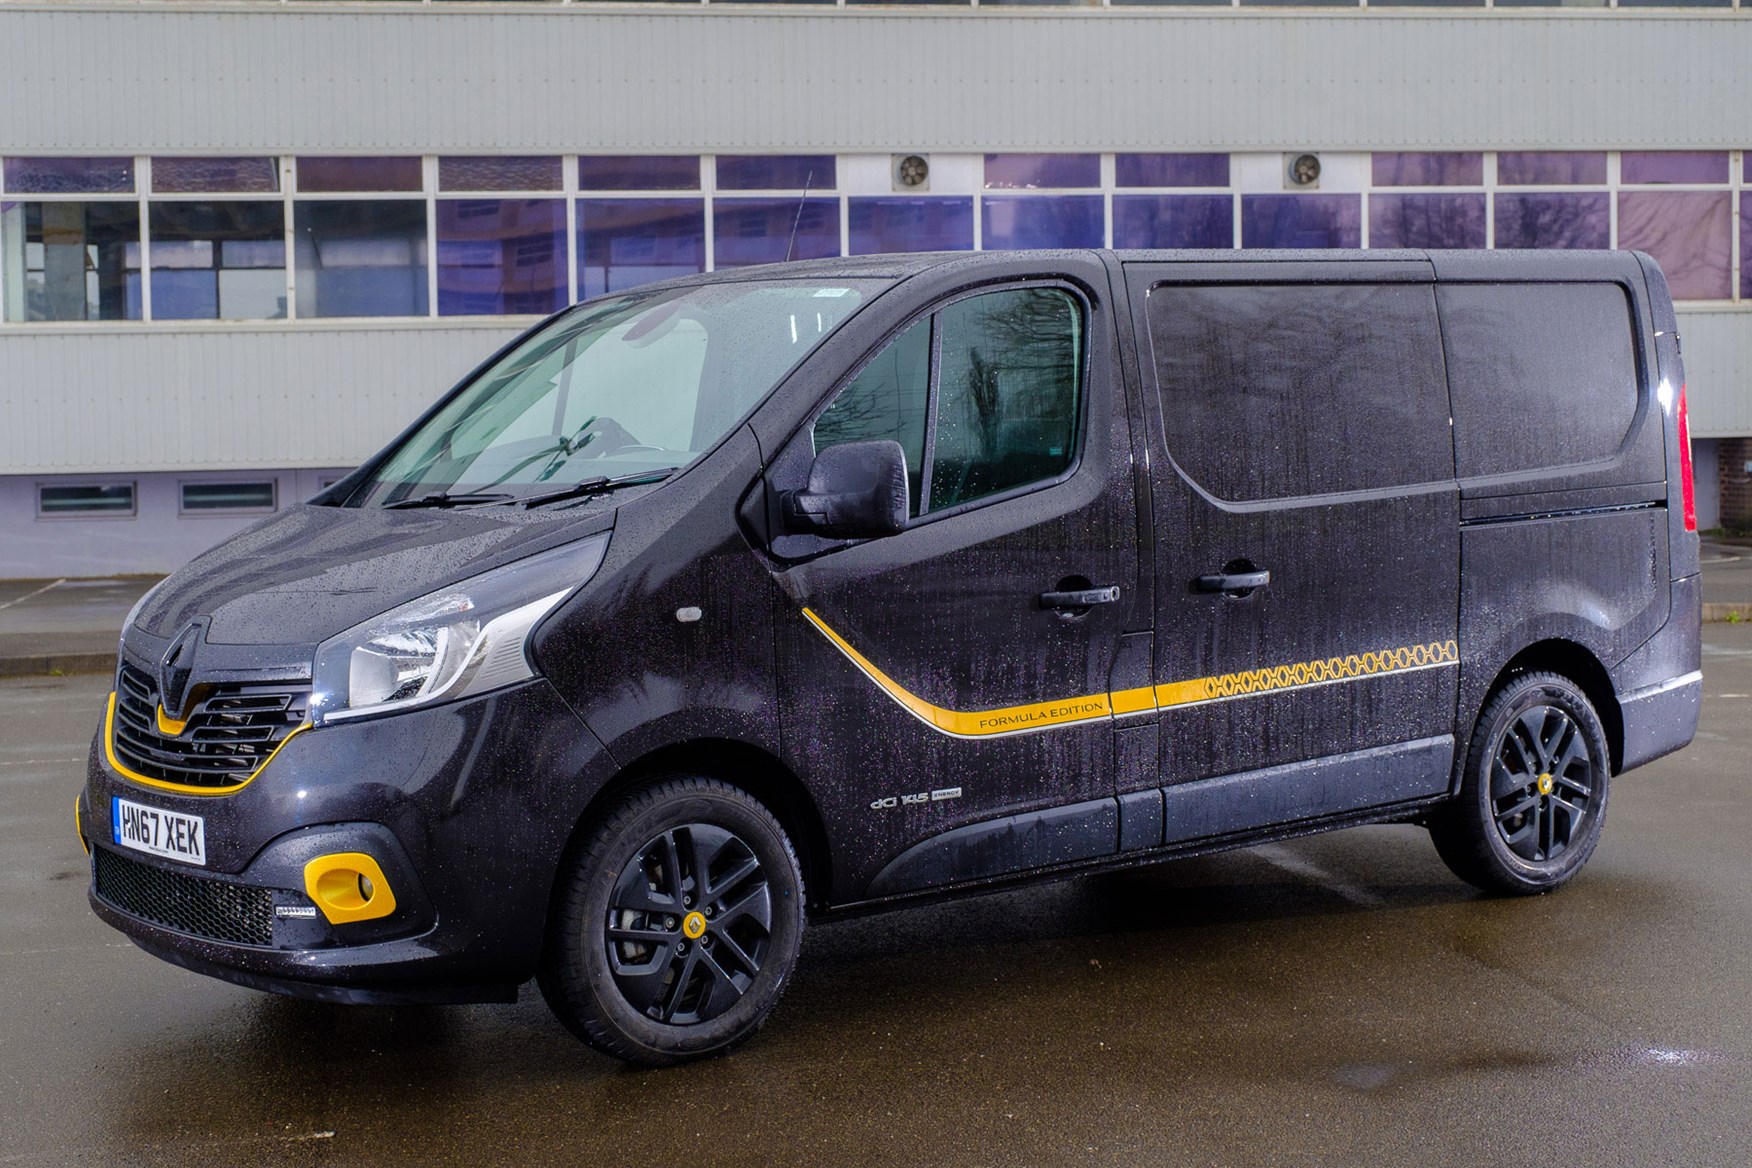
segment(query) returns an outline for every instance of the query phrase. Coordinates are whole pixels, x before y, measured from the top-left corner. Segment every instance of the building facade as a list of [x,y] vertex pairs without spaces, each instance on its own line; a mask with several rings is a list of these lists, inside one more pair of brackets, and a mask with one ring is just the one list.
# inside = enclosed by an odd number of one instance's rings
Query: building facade
[[343,474],[508,337],[569,301],[675,275],[780,260],[904,250],[1055,247],[1625,247],[1659,259],[1679,301],[1703,523],[1752,524],[1752,108],[1737,97],[1752,53],[1752,13],[1736,4],[1575,6],[1489,4],[1207,5],[418,3],[228,0],[0,2],[0,551],[0,577],[158,572]]

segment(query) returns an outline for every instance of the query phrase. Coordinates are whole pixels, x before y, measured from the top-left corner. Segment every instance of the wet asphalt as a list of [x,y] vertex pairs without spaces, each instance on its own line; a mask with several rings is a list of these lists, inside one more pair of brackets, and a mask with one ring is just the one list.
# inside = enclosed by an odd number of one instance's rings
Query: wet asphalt
[[289,1001],[205,979],[149,958],[97,921],[85,907],[86,864],[72,832],[72,805],[107,680],[97,676],[0,681],[0,1165],[125,1164],[227,1165],[528,1164],[605,1165],[1748,1165],[1752,1155],[1752,628],[1706,625],[1706,708],[1696,744],[1615,784],[1605,837],[1588,868],[1562,893],[1529,900],[1488,900],[1450,878],[1419,828],[1375,827],[812,928],[793,987],[763,1034],[731,1058],[662,1072],[629,1071],[575,1044],[532,992],[511,1007],[348,1008]]

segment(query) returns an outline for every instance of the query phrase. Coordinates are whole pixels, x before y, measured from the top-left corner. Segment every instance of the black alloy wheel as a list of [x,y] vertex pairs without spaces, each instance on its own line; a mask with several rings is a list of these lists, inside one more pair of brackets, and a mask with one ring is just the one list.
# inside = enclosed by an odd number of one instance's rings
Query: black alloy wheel
[[1503,735],[1494,762],[1491,779],[1492,810],[1499,836],[1512,852],[1526,861],[1537,863],[1558,858],[1580,837],[1588,819],[1594,768],[1584,732],[1567,712],[1555,705],[1535,705],[1516,717]]
[[684,1026],[717,1018],[748,992],[771,945],[772,910],[770,882],[753,850],[741,838],[713,823],[690,823],[667,830],[648,842],[624,867],[611,893],[604,933],[607,956],[615,983],[628,1005],[661,1022]]
[[680,776],[634,791],[584,832],[569,853],[556,890],[538,980],[551,1009],[574,1034],[603,1052],[630,1062],[658,1066],[726,1052],[757,1032],[781,996],[797,959],[803,923],[803,884],[794,848],[777,820],[753,796],[717,780]]
[[1473,732],[1458,797],[1435,812],[1428,825],[1439,854],[1457,876],[1489,893],[1531,894],[1553,890],[1569,880],[1586,863],[1601,835],[1608,801],[1611,759],[1603,725],[1590,700],[1572,680],[1554,673],[1540,672],[1510,678],[1487,700]]

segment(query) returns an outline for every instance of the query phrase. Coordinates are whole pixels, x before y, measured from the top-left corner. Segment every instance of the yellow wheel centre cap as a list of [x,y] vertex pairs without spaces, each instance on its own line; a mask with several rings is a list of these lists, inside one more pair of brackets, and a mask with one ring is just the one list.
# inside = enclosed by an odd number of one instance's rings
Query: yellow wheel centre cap
[[1538,776],[1537,785],[1537,789],[1541,795],[1550,795],[1554,789],[1554,782],[1551,773],[1543,773]]
[[692,911],[685,916],[682,923],[682,930],[685,936],[690,939],[698,939],[706,932],[707,926],[706,919],[703,914],[698,911]]

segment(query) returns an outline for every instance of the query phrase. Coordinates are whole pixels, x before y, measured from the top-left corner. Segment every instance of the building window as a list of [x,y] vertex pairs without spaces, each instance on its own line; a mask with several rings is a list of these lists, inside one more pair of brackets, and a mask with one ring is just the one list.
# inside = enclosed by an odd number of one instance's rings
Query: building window
[[140,218],[138,202],[131,201],[58,201],[0,202],[0,268],[4,268],[6,289],[5,319],[11,322],[133,320],[142,319]]
[[1621,155],[1621,189],[1617,195],[1618,247],[1646,251],[1660,263],[1674,298],[1692,300],[1728,300],[1732,295],[1732,253],[1733,211],[1729,180],[1729,157],[1725,151],[1713,152],[1626,152]]
[[891,252],[972,250],[974,244],[972,197],[874,197],[852,197],[848,201],[849,253],[855,255]]
[[438,167],[439,189],[446,192],[555,191],[562,189],[562,159],[557,156],[453,156],[440,158]]
[[840,254],[839,199],[798,196],[777,198],[718,198],[714,203],[715,267],[723,268],[797,260],[833,257]]
[[134,516],[136,509],[135,484],[131,482],[119,483],[38,485],[37,515],[44,518],[73,517],[99,517]]
[[278,193],[281,188],[277,160],[266,157],[154,157],[151,163],[151,182],[154,193]]
[[1354,194],[1295,194],[1273,195],[1260,194],[1242,196],[1242,247],[1247,248],[1356,248],[1361,246],[1361,196]]
[[440,199],[437,204],[438,311],[441,316],[549,314],[568,303],[565,204],[562,199]]
[[299,317],[386,317],[427,315],[427,216],[423,200],[350,200],[300,201],[295,204],[295,257]]
[[1161,152],[938,154],[923,181],[903,186],[884,154],[10,157],[0,160],[0,322],[246,320],[544,315],[576,300],[715,269],[815,258],[922,250],[1073,248],[1636,248],[1657,257],[1678,300],[1742,302],[1752,296],[1752,184],[1745,151],[1396,151],[1323,154],[1324,171],[1311,184],[1290,180],[1280,153]]
[[149,217],[153,319],[273,319],[287,316],[284,211],[280,202],[204,201],[196,202],[153,202]]
[[578,262],[579,296],[585,298],[670,278],[699,273],[705,270],[705,202],[696,198],[580,198],[577,204]]
[[273,512],[277,502],[276,482],[269,480],[257,482],[184,482],[180,484],[180,512],[184,514],[205,514],[219,512]]
[[127,157],[8,157],[0,168],[6,190],[13,194],[111,194],[132,193],[135,189],[134,159]]

